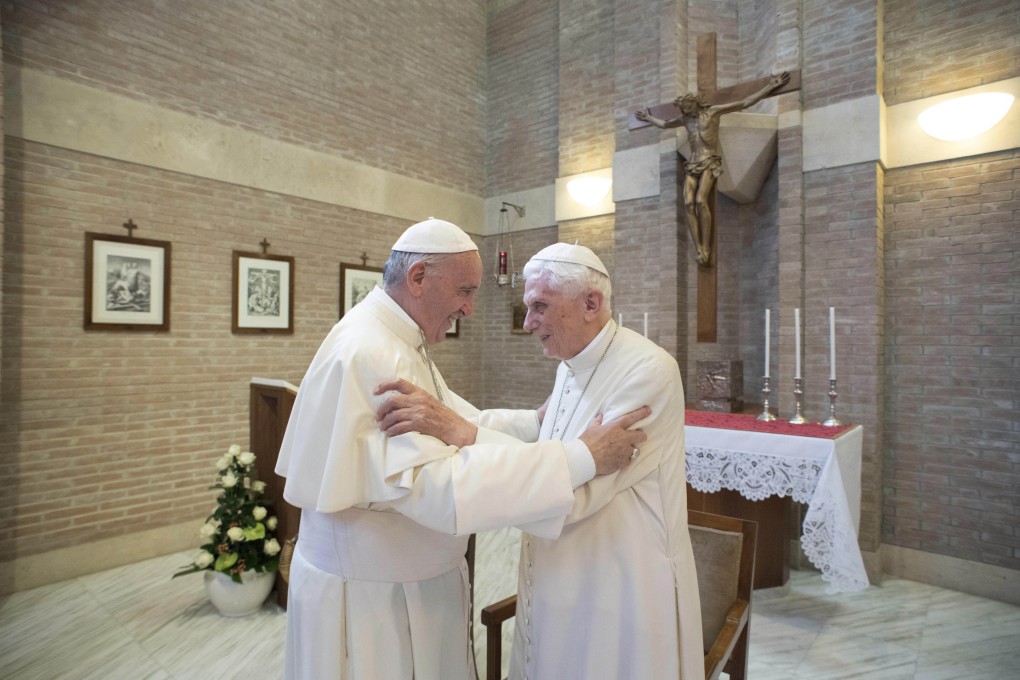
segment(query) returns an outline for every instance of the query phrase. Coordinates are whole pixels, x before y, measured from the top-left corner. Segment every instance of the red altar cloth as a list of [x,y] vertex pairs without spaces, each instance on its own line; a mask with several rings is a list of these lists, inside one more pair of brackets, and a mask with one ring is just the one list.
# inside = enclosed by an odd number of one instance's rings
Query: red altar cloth
[[700,411],[688,409],[685,412],[685,424],[698,427],[705,427],[762,432],[766,433],[834,439],[838,435],[855,425],[846,423],[834,427],[824,426],[817,422],[801,424],[793,424],[781,419],[769,422],[756,420],[754,415]]

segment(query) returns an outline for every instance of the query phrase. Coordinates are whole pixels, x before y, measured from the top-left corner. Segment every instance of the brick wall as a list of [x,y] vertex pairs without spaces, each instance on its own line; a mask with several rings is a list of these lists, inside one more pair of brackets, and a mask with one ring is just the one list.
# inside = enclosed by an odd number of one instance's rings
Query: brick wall
[[878,16],[880,3],[870,0],[840,0],[836,2],[807,2],[803,8],[803,68],[802,72],[803,106],[805,110],[872,95],[879,91]]
[[1020,537],[1015,520],[1020,509],[1020,469],[1017,415],[1020,410],[1018,319],[1020,308],[1020,152],[1012,151],[890,171],[885,180],[888,338],[885,345],[887,398],[884,470],[883,540],[891,544],[1016,569],[1020,568]]
[[[884,192],[886,274],[884,368],[886,399],[883,451],[882,542],[1014,569],[1020,568],[1020,535],[1016,531],[1018,468],[1017,318],[1020,310],[1017,223],[1020,213],[1020,161],[1015,151],[892,170],[886,174]],[[980,0],[962,5],[951,1],[886,0],[884,7],[884,95],[890,105],[1020,76],[1020,12],[1011,0]]]
[[[5,152],[3,436],[0,551],[16,558],[205,516],[210,506],[211,461],[228,444],[248,442],[248,380],[260,374],[299,382],[316,347],[338,316],[339,262],[357,263],[362,252],[378,267],[406,222],[128,164],[7,138]],[[427,2],[349,3],[340,14],[318,0],[304,6],[137,3],[37,2],[3,4],[4,61],[175,110],[476,194],[483,192],[485,15],[478,3],[449,3],[440,11]],[[140,226],[137,236],[172,242],[172,313],[169,333],[82,331],[84,231],[118,233],[129,216]],[[233,336],[230,331],[231,250],[258,251],[262,237],[272,242],[271,252],[296,257],[295,332],[293,336]],[[480,335],[466,320],[461,337],[437,347],[437,359],[455,390],[477,397]],[[443,49],[436,49],[432,36],[443,33]]]
[[882,379],[884,327],[883,304],[885,263],[883,259],[883,225],[879,199],[882,189],[882,170],[874,164],[862,164],[804,174],[804,298],[801,306],[802,372],[804,380],[804,414],[810,421],[824,420],[828,412],[829,348],[828,307],[836,308],[836,358],[838,389],[838,417],[842,420],[864,426],[860,539],[863,549],[874,551],[879,546],[881,513],[881,469],[882,411],[885,387]]
[[560,0],[559,5],[559,136],[558,141],[559,177],[609,167],[614,149],[614,111],[612,107],[614,86],[613,53],[613,3],[584,0]]
[[1020,12],[1014,0],[978,0],[962,3],[945,0],[886,0],[884,4],[885,55],[884,93],[888,106],[1015,77],[1020,59]]
[[[0,553],[21,556],[204,516],[209,511],[214,457],[232,443],[248,443],[248,382],[253,375],[282,378],[298,384],[318,344],[339,316],[339,262],[358,262],[362,250],[379,267],[405,224],[393,219],[200,179],[8,138],[6,144],[4,290],[5,316]],[[172,242],[172,306],[169,332],[83,331],[84,232],[124,233],[120,225],[130,216],[139,227],[136,236]],[[263,337],[231,334],[232,250],[255,251],[264,236],[272,243],[270,253],[295,256],[295,334]]]
[[483,3],[463,1],[438,4],[424,0],[356,0],[339,6],[326,0],[307,0],[301,3],[176,1],[142,0],[126,3],[103,0],[37,0],[3,4],[4,31],[17,38],[5,41],[4,61],[280,140],[334,154],[375,167],[481,195],[484,187],[486,18]]
[[495,195],[553,184],[558,173],[559,91],[559,73],[558,8],[556,3],[539,0],[524,0],[491,15],[488,30],[488,96],[486,170],[486,195]]
[[[778,309],[778,267],[779,253],[778,236],[779,210],[778,171],[774,170],[767,179],[758,201],[754,205],[742,206],[738,224],[741,226],[738,257],[739,268],[737,278],[739,282],[737,322],[738,356],[743,358],[744,398],[746,403],[761,403],[762,377],[764,373],[764,309],[770,309],[772,314],[771,348],[778,347],[778,335],[775,319]],[[774,354],[772,354],[772,371],[775,371]],[[770,403],[774,405],[774,396],[770,394]]]

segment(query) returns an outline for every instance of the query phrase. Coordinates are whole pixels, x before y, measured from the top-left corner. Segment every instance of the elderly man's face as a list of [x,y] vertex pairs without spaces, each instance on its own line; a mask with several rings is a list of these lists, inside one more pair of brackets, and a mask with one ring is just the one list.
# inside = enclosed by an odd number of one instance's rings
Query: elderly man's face
[[473,251],[456,254],[444,260],[440,265],[427,267],[423,284],[423,318],[418,320],[430,344],[435,344],[445,340],[447,331],[457,319],[472,315],[474,300],[481,281],[482,267],[479,254]]
[[538,337],[543,347],[543,352],[546,357],[562,360],[570,359],[583,350],[590,340],[585,335],[585,313],[586,305],[584,296],[568,297],[561,290],[550,285],[548,276],[529,277],[525,285],[524,302],[528,309],[523,328]]

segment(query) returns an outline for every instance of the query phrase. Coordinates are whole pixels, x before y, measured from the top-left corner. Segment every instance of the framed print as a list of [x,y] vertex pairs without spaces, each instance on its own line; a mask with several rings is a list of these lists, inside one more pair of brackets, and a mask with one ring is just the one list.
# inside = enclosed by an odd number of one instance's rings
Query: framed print
[[377,285],[381,287],[383,279],[383,269],[351,264],[340,263],[340,319],[344,316],[351,308],[365,298]]
[[524,325],[527,313],[527,306],[522,302],[512,304],[512,321],[511,334],[531,334],[524,329]]
[[86,232],[84,330],[141,330],[168,331],[170,322],[171,244],[163,241]]
[[459,323],[460,319],[458,317],[451,326],[446,333],[446,337],[459,337]]
[[233,251],[232,332],[237,333],[267,333],[292,334],[294,314],[294,282],[295,270],[293,257]]

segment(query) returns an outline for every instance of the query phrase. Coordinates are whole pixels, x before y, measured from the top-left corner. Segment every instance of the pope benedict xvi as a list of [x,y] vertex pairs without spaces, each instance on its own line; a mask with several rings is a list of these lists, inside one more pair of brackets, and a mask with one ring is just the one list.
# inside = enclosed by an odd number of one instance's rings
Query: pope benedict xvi
[[[587,247],[558,243],[541,250],[524,268],[527,314],[523,328],[540,340],[545,356],[560,360],[547,412],[500,411],[500,421],[507,431],[528,441],[560,442],[577,436],[603,413],[608,419],[645,404],[651,407],[651,417],[639,423],[649,439],[633,452],[634,462],[613,474],[597,477],[575,490],[571,511],[559,536],[541,535],[523,526],[514,639],[509,677],[516,680],[619,678],[703,680],[704,674],[700,603],[686,510],[683,388],[677,363],[668,353],[640,335],[612,321],[610,280],[603,264]],[[419,413],[444,410],[428,396],[403,384],[401,393],[384,404],[382,426],[392,433],[415,429],[445,438],[445,421],[436,415],[420,419]]]

